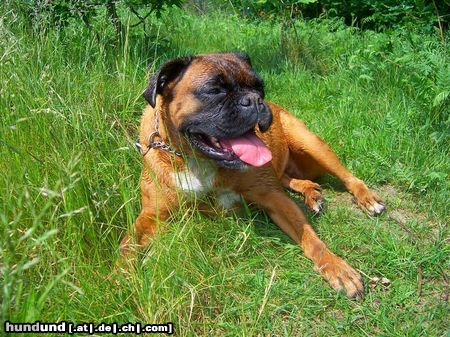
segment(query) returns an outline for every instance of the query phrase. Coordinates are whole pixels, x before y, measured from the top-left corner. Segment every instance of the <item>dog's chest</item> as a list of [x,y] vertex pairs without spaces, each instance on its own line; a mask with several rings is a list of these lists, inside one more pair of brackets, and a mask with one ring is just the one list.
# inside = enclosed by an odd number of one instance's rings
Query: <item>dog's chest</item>
[[172,173],[174,184],[177,190],[189,197],[200,197],[209,194],[214,194],[220,206],[226,209],[230,208],[240,200],[240,196],[232,190],[224,188],[215,188],[217,169],[212,163],[208,161],[189,158],[187,162],[184,170]]
[[217,169],[208,161],[192,158],[188,158],[184,170],[179,171],[172,173],[172,177],[175,187],[180,191],[186,194],[203,195],[211,192],[214,187],[216,177]]

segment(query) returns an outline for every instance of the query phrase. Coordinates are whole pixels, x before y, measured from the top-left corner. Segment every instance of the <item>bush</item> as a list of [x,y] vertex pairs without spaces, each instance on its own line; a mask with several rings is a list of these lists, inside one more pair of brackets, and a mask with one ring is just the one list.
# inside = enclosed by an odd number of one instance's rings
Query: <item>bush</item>
[[448,27],[448,18],[450,14],[450,7],[442,1],[410,0],[397,1],[391,0],[363,0],[359,1],[333,0],[288,0],[284,1],[272,0],[261,0],[257,1],[245,0],[230,0],[235,9],[245,16],[257,18],[283,18],[281,19],[304,17],[302,18],[333,17],[343,17],[347,25],[356,25],[362,28],[377,29],[382,29],[398,25],[422,25],[426,30],[431,31],[433,27]]
[[17,8],[29,19],[29,23],[38,28],[48,25],[52,27],[65,27],[71,19],[80,20],[90,29],[92,28],[92,20],[102,12],[106,13],[111,23],[118,34],[123,33],[124,25],[118,8],[122,8],[129,16],[134,16],[134,21],[139,20],[131,25],[132,28],[141,24],[145,26],[146,19],[154,12],[158,17],[165,7],[176,6],[180,7],[183,3],[183,0],[54,0],[50,1],[34,0],[22,0],[17,2]]

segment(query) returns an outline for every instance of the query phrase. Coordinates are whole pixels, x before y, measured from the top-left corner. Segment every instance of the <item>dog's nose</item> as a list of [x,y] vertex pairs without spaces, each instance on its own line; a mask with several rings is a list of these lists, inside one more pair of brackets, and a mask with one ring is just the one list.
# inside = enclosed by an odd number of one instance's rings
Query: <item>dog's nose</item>
[[262,99],[260,95],[256,93],[248,93],[241,97],[240,102],[239,100],[240,105],[246,108],[253,107],[255,107],[258,111],[260,110],[263,103]]

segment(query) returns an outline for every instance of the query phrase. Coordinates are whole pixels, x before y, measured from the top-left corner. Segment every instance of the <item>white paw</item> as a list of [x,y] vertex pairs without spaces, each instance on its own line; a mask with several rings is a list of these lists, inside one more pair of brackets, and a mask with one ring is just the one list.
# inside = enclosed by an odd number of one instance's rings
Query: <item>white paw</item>
[[369,212],[373,215],[378,215],[382,213],[385,209],[385,205],[381,203],[375,202],[373,204],[368,207]]

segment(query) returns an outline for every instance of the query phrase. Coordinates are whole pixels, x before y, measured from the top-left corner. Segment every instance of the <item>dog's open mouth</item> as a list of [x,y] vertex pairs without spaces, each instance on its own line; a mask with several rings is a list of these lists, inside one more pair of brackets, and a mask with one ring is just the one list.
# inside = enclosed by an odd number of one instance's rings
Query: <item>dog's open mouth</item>
[[242,166],[236,164],[246,164],[257,167],[262,166],[272,160],[272,154],[270,150],[258,136],[253,131],[249,131],[238,137],[219,139],[205,134],[197,133],[189,134],[189,138],[193,146],[205,155],[211,158],[223,163],[225,167]]

